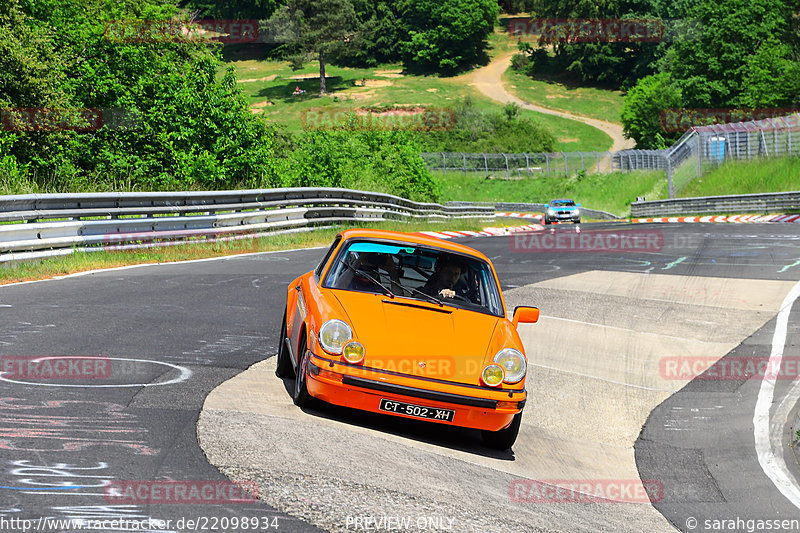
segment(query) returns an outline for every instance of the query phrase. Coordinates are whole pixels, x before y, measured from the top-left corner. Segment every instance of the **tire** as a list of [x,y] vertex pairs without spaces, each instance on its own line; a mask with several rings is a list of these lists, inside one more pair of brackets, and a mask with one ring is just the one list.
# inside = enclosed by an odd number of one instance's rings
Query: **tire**
[[522,416],[522,412],[515,415],[511,423],[507,428],[496,431],[482,431],[482,437],[484,444],[488,447],[502,451],[510,449],[515,442],[519,432]]
[[575,224],[579,224],[581,221],[582,220],[578,219],[573,221]]
[[284,313],[282,324],[279,336],[279,343],[277,355],[277,367],[275,372],[277,377],[282,378],[291,378],[295,376],[295,374],[288,348],[286,346],[286,341],[287,337],[286,332],[286,313]]
[[544,220],[545,225],[547,225],[551,224],[551,222],[546,216]]
[[313,398],[309,393],[307,387],[307,380],[306,375],[308,363],[308,354],[306,348],[306,337],[304,333],[301,338],[298,354],[299,359],[296,373],[293,400],[294,404],[300,407],[310,407],[313,403]]

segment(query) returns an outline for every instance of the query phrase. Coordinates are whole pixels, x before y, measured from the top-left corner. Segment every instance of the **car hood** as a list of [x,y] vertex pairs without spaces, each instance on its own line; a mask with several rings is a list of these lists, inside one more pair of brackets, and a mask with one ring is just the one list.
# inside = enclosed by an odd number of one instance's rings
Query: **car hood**
[[366,348],[364,366],[402,373],[476,385],[500,317],[447,306],[442,307],[422,301],[356,292],[336,291],[335,296],[345,311],[355,336]]

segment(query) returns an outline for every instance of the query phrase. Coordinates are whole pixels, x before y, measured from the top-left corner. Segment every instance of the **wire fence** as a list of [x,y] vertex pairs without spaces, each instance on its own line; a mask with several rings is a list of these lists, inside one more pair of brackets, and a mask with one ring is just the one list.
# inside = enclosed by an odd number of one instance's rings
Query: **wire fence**
[[586,173],[595,172],[611,172],[611,152],[567,152],[545,153],[474,153],[452,152],[433,152],[420,154],[429,171],[458,172],[465,174],[478,174],[489,178],[506,179],[516,179],[549,176],[566,176],[574,175],[582,170]]
[[420,154],[427,168],[432,171],[472,173],[498,179],[515,179],[557,176],[569,177],[579,174],[621,172],[640,170],[663,171],[667,174],[669,197],[673,198],[693,180],[701,176],[709,169],[731,160],[751,160],[760,158],[800,155],[800,112],[786,116],[741,122],[692,127],[670,148],[659,150],[625,150],[614,152],[570,152],[513,154],[499,153],[469,153],[437,152]]

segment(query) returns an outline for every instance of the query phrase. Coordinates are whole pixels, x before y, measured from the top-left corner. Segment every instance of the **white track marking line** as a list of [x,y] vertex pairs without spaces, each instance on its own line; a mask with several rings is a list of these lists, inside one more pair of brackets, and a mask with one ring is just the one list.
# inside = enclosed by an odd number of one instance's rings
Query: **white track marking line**
[[[684,337],[675,336],[658,333],[641,331],[633,329],[625,328],[597,323],[546,315],[541,317],[543,319],[564,321],[600,327],[612,330],[623,331],[637,334],[638,335],[647,335],[684,341],[707,343],[711,341],[706,341]],[[708,322],[710,324],[714,323]]]
[[[770,411],[774,398],[774,391],[777,377],[769,377],[765,376],[761,383],[753,419],[754,426],[755,448],[761,468],[781,493],[796,507],[800,510],[800,489],[790,473],[781,452],[781,431],[786,420],[778,418],[781,407],[776,414],[779,425],[773,433],[770,428]],[[787,295],[783,302],[777,318],[768,368],[780,368],[788,330],[788,319],[793,305],[800,295],[800,282],[798,282]],[[798,380],[794,381],[788,396],[800,394]]]
[[318,247],[300,248],[281,250],[275,250],[260,252],[249,252],[245,253],[190,260],[165,262],[145,263],[95,269],[41,279],[17,282],[5,284],[0,284],[0,288],[51,281],[67,279],[100,273],[144,267],[185,264],[223,260],[228,260],[242,257],[302,251],[320,249],[327,249],[329,246],[316,246]]

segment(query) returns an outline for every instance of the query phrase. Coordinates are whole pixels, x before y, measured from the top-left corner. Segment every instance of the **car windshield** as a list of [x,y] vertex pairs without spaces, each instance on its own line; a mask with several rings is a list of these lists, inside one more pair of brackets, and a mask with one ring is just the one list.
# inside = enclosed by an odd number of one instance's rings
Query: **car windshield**
[[574,201],[570,200],[555,200],[550,203],[551,206],[558,207],[569,207],[574,206],[576,205]]
[[450,306],[501,316],[504,312],[492,269],[486,262],[476,258],[428,247],[381,242],[357,241],[349,244],[336,256],[322,286],[329,288],[374,293],[426,301],[435,305]]

